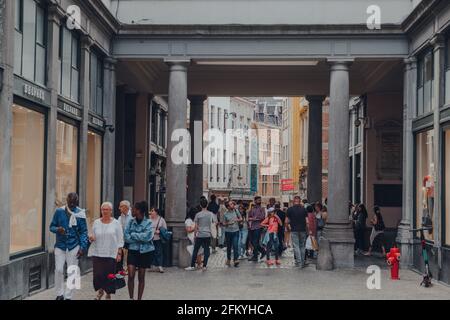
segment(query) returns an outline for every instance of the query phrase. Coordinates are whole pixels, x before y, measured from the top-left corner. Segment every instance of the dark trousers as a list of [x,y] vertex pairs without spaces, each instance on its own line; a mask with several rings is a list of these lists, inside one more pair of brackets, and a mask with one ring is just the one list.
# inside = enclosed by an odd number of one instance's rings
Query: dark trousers
[[278,252],[279,256],[281,256],[284,250],[284,227],[280,227],[280,231],[279,229],[277,236],[278,234]]
[[162,266],[163,254],[163,248],[162,241],[160,240],[153,240],[153,243],[155,247],[155,249],[153,252],[153,258],[152,265],[158,267]]
[[258,258],[258,253],[264,254],[264,250],[261,246],[261,229],[255,229],[257,230],[252,230],[250,231],[251,239],[251,243],[253,247],[253,259]]
[[266,252],[267,256],[267,260],[270,260],[270,256],[271,252],[274,252],[275,258],[277,261],[279,258],[279,243],[275,236],[275,233],[269,233],[269,240],[267,244],[267,248]]
[[194,246],[191,263],[191,267],[195,267],[195,264],[198,253],[200,247],[203,247],[204,251],[204,258],[203,267],[206,267],[210,254],[210,250],[211,238],[209,237],[207,238],[196,238],[195,241]]
[[356,228],[355,231],[355,241],[356,249],[363,250],[365,250],[365,245],[364,247],[365,240],[364,242],[365,236],[365,228]]
[[92,260],[93,264],[93,284],[95,291],[102,289],[108,294],[112,294],[115,293],[115,288],[111,285],[111,281],[108,278],[108,274],[116,274],[116,260],[112,258],[98,257],[93,256]]
[[231,261],[231,250],[233,250],[233,255],[234,261],[237,261],[239,256],[239,231],[235,231],[237,232],[226,232],[225,234],[225,238],[227,249],[227,259]]

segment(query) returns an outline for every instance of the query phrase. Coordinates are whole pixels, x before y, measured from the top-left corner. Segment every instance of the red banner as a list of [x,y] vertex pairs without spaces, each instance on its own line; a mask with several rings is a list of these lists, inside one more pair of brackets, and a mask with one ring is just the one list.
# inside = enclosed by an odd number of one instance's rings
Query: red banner
[[293,191],[294,189],[294,184],[293,179],[281,179],[281,191]]

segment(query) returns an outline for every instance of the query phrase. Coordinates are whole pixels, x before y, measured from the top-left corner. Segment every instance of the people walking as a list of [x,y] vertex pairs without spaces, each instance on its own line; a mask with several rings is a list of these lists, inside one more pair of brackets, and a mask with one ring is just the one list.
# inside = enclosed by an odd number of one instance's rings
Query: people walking
[[376,205],[374,208],[374,215],[371,220],[372,229],[370,239],[370,244],[368,252],[363,254],[367,256],[371,256],[373,247],[378,246],[382,249],[382,256],[385,257],[386,255],[386,251],[384,243],[384,234],[385,226],[381,212],[380,208]]
[[285,220],[288,208],[287,207],[288,206],[287,203],[285,208],[284,206],[282,210],[285,216],[284,220],[283,218],[284,227],[283,225],[284,235],[284,247],[287,248],[291,248],[291,235],[290,231],[287,226],[285,222]]
[[275,261],[276,265],[280,265],[281,263],[279,259],[280,255],[279,254],[279,246],[278,231],[282,224],[281,219],[275,213],[275,207],[268,208],[267,217],[261,222],[261,226],[268,228],[265,236],[267,240],[266,253],[266,258],[267,258],[266,262],[269,267],[275,263],[271,259],[271,253],[273,252],[275,256]]
[[[217,203],[217,199],[216,195],[212,194],[210,197],[210,201],[208,204],[207,210],[211,212],[216,215],[216,219],[219,220],[218,214],[219,212],[219,206]],[[216,248],[218,245],[218,240],[220,240],[216,237],[215,239],[214,236],[211,240],[211,246],[214,254],[216,252]],[[197,212],[199,212],[202,210],[200,206],[198,206],[198,208]],[[206,201],[206,197],[202,196],[202,199],[203,197]],[[216,233],[220,232],[218,231],[218,229]]]
[[224,215],[227,210],[225,204],[228,200],[221,198],[219,200],[219,208],[217,216],[218,222],[218,244],[219,248],[223,248],[225,245],[225,230],[224,219]]
[[291,240],[293,245],[294,251],[295,265],[302,268],[306,266],[305,255],[305,245],[307,234],[307,216],[306,211],[302,204],[299,196],[294,196],[294,205],[287,210],[286,219],[285,223],[287,227],[291,234]]
[[[131,205],[129,201],[128,200],[124,200],[120,202],[119,207],[120,215],[118,219],[119,222],[122,228],[122,231],[125,232],[125,229],[129,222],[132,220],[133,216]],[[128,245],[124,242],[124,246],[122,249],[122,259],[118,264],[118,268],[124,270],[127,266]]]
[[207,210],[208,203],[207,203],[206,199],[200,199],[200,205],[203,210],[196,214],[194,219],[195,227],[195,235],[194,248],[192,257],[191,262],[191,266],[186,268],[185,270],[190,271],[195,270],[195,264],[200,247],[203,247],[204,253],[203,271],[207,271],[207,265],[210,253],[210,248],[212,233],[212,228],[215,228],[217,223],[217,217],[211,212]]
[[248,245],[247,247],[248,239],[248,224],[247,217],[246,208],[242,203],[239,207],[239,211],[241,215],[242,219],[240,223],[239,224],[239,259],[244,259],[247,253]]
[[361,254],[365,249],[365,239],[366,221],[368,217],[367,211],[364,205],[365,204],[359,204],[356,208],[355,214],[354,216],[355,222],[356,250],[356,254]]
[[252,209],[248,214],[249,228],[249,235],[251,239],[251,243],[253,248],[253,256],[248,260],[256,262],[258,261],[258,254],[261,253],[260,259],[263,259],[265,255],[265,252],[261,245],[261,223],[265,218],[265,210],[261,206],[261,197],[257,195],[254,199],[254,205]]
[[77,193],[69,193],[66,200],[66,206],[56,209],[49,228],[51,232],[56,234],[55,253],[55,284],[56,300],[72,300],[73,290],[64,284],[64,266],[66,263],[68,267],[77,266],[80,257],[86,253],[88,242],[88,234],[85,211],[78,207],[79,199]]
[[228,201],[225,206],[226,206],[227,210],[224,214],[223,223],[225,234],[227,253],[227,258],[226,265],[231,267],[231,251],[233,251],[233,261],[234,267],[239,267],[239,224],[242,220],[242,217],[240,213],[235,207],[234,201]]
[[[196,215],[199,211],[198,212],[197,207],[193,207],[188,213],[188,214],[185,221],[185,226],[187,234],[187,236],[190,242],[186,249],[190,254],[192,259],[192,257],[194,248],[195,238],[195,224],[194,220]],[[196,262],[197,268],[201,268],[202,267],[203,255],[203,248],[200,248],[197,255]]]
[[124,245],[124,241],[123,230],[120,222],[113,217],[113,206],[111,202],[106,202],[101,205],[101,218],[95,220],[92,228],[92,232],[89,236],[89,240],[91,244],[89,251],[89,256],[92,257],[93,267],[93,284],[94,288],[97,293],[96,300],[100,300],[106,292],[106,299],[111,300],[111,294],[115,294],[115,288],[111,284],[108,275],[112,274],[116,274],[117,269],[117,265],[122,259],[122,249]]
[[322,236],[328,217],[328,215],[326,207],[321,204],[320,202],[316,202],[314,206],[315,210],[316,223],[317,227],[316,239],[319,241],[319,246],[320,244],[320,239]]
[[280,218],[281,224],[278,228],[278,234],[277,232],[279,246],[278,244],[278,251],[280,258],[286,248],[285,245],[285,228],[284,221],[285,223],[286,213],[282,210],[281,209],[281,205],[278,201],[274,206],[275,210],[275,214]]
[[151,267],[152,259],[152,252],[155,249],[152,241],[153,237],[153,232],[152,223],[148,215],[148,205],[146,201],[142,201],[135,204],[135,216],[127,226],[125,230],[124,237],[129,249],[128,254],[128,284],[129,296],[132,301],[134,298],[134,285],[136,269],[138,273],[138,300],[142,300],[142,298],[145,286],[145,273],[146,269]]
[[309,205],[306,209],[307,215],[308,228],[309,234],[306,243],[306,256],[310,258],[314,258],[318,249],[317,242],[316,238],[317,230],[316,218],[313,206]]
[[160,234],[160,229],[163,228],[167,229],[167,225],[165,219],[161,217],[159,209],[153,207],[150,212],[150,219],[152,223],[153,239],[153,244],[155,248],[153,254],[152,265],[157,268],[158,272],[164,273],[163,264],[163,245]]

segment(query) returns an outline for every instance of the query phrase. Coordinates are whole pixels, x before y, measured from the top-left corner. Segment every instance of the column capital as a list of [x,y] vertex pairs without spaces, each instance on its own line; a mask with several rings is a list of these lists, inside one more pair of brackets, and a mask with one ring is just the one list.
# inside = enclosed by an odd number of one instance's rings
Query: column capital
[[81,49],[90,51],[91,46],[94,44],[94,39],[89,35],[82,35],[80,38]]
[[115,67],[118,61],[112,57],[106,57],[104,60],[105,65],[105,69],[112,71],[116,70],[115,69]]
[[328,58],[327,61],[332,71],[336,71],[340,70],[345,71],[349,70],[350,65],[354,62],[354,58]]
[[440,33],[436,33],[430,41],[430,43],[433,47],[433,49],[434,51],[445,48],[445,36]]
[[206,99],[208,98],[207,95],[189,95],[188,98],[191,103],[191,105],[196,105],[203,104]]
[[47,12],[47,17],[48,21],[56,24],[59,26],[61,25],[61,21],[66,15],[66,14],[58,4],[54,2],[53,2],[49,4]]
[[188,66],[191,64],[191,60],[189,59],[175,59],[167,58],[169,59],[164,59],[164,62],[169,66],[171,71],[186,71]]
[[407,70],[411,69],[416,68],[417,64],[417,58],[415,56],[411,56],[409,57],[404,59],[405,69]]
[[323,104],[324,101],[326,97],[325,95],[308,95],[304,97],[307,99],[306,100],[311,103],[312,102],[317,102]]

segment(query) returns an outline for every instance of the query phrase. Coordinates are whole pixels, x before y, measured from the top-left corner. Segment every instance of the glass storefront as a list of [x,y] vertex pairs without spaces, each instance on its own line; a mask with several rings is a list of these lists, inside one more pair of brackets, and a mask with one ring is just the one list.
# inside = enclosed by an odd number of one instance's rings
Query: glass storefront
[[92,226],[94,220],[100,217],[100,214],[102,178],[102,136],[91,131],[88,131],[88,142],[87,165],[87,184],[86,188],[87,198],[87,211],[88,225]]
[[12,111],[13,115],[13,125],[11,153],[11,234],[10,253],[13,254],[33,249],[40,248],[42,245],[44,190],[45,136],[45,115],[13,103]]
[[[434,184],[435,169],[433,157],[434,153],[434,132],[431,128],[431,130],[417,134],[416,137],[416,227],[420,227],[424,224],[428,225],[433,224],[434,214],[434,203],[435,199]],[[433,232],[425,232],[425,236],[427,240],[434,240],[434,236]]]
[[58,206],[65,205],[67,194],[71,192],[77,192],[78,162],[78,128],[71,124],[58,120],[57,125],[56,152],[56,201]]
[[445,198],[445,216],[444,220],[445,226],[444,228],[445,232],[445,238],[444,242],[446,245],[450,245],[450,128],[445,130],[445,145],[444,149],[445,153],[445,180],[444,184]]

